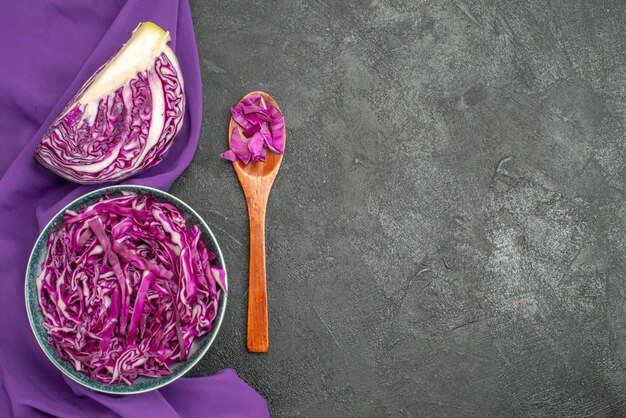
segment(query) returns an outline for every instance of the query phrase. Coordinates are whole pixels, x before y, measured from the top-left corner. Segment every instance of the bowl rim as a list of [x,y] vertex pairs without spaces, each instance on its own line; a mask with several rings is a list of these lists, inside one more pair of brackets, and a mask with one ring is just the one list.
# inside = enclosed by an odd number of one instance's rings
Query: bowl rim
[[[204,219],[189,205],[176,196],[162,190],[147,186],[131,184],[124,184],[103,187],[81,195],[74,199],[57,212],[42,229],[34,244],[29,256],[25,276],[25,283],[24,287],[26,311],[31,329],[40,347],[48,359],[66,376],[83,386],[95,391],[115,395],[129,395],[149,392],[163,387],[181,378],[204,357],[213,343],[220,330],[226,310],[228,292],[222,292],[222,299],[217,317],[213,322],[214,326],[204,347],[197,352],[196,358],[192,361],[183,362],[183,366],[177,371],[173,373],[169,379],[144,389],[133,389],[132,384],[127,386],[127,390],[123,391],[113,390],[106,390],[107,386],[102,387],[96,387],[78,379],[65,368],[61,359],[49,354],[55,349],[46,341],[42,341],[36,329],[34,317],[38,313],[32,312],[29,301],[29,277],[34,274],[31,268],[36,249],[41,240],[47,238],[52,231],[52,227],[67,210],[79,202],[108,192],[123,191],[139,191],[146,194],[160,195],[172,200],[180,208],[191,215],[209,234],[219,261],[225,273],[224,281],[228,289],[228,273],[220,246],[213,232]],[[85,375],[91,382],[97,380]]]

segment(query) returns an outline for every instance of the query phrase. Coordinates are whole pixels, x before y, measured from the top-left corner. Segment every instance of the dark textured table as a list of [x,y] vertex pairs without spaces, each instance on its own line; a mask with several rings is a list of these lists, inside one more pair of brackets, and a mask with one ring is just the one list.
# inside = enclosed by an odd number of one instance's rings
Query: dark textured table
[[[204,116],[201,141],[193,163],[172,190],[199,210],[215,231],[227,261],[231,290],[226,317],[215,346],[191,375],[204,375],[230,366],[267,398],[275,416],[491,416],[626,415],[626,138],[625,1],[438,2],[426,1],[191,1],[192,5],[204,85]],[[225,149],[229,106],[255,88],[271,92],[284,109],[288,128],[287,153],[269,203],[267,230],[271,352],[264,355],[247,354],[245,347],[248,259],[247,214],[243,195],[231,166],[216,156]]]

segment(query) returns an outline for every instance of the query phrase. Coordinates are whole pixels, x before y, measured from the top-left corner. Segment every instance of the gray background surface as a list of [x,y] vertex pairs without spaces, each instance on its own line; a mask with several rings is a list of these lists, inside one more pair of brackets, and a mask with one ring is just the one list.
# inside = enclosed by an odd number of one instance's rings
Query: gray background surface
[[[626,65],[624,52],[626,1],[533,1],[529,2],[459,1],[209,1],[191,0],[204,84],[204,122],[199,149],[192,164],[172,190],[198,210],[216,231],[229,268],[231,291],[224,327],[209,355],[191,374],[202,376],[230,366],[268,399],[273,416],[483,416],[626,415],[626,189],[625,185]],[[225,149],[229,107],[254,88],[271,92],[285,110],[288,130],[287,153],[269,203],[267,231],[271,353],[251,356],[245,348],[248,259],[247,214],[243,195],[231,167],[216,156]]]

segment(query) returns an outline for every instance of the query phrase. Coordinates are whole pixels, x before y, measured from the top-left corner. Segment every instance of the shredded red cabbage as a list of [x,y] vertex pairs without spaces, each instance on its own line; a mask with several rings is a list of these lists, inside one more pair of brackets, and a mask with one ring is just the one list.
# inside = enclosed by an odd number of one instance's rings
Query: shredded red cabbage
[[253,162],[266,161],[266,150],[280,154],[284,154],[284,118],[278,109],[266,103],[262,96],[255,94],[243,100],[230,109],[233,119],[236,123],[230,142],[230,149],[220,154],[220,157],[233,162],[239,160],[246,164]]
[[64,215],[62,225],[49,237],[46,257],[37,281],[39,300],[49,341],[61,359],[71,362],[77,370],[106,384],[121,383],[131,384],[139,376],[155,377],[172,374],[170,366],[178,361],[185,361],[195,348],[198,338],[210,332],[217,313],[221,292],[226,292],[225,272],[216,264],[216,255],[204,244],[199,226],[186,227],[184,215],[172,204],[158,201],[149,196],[124,193],[118,197],[105,197],[100,201],[77,212],[68,210]]

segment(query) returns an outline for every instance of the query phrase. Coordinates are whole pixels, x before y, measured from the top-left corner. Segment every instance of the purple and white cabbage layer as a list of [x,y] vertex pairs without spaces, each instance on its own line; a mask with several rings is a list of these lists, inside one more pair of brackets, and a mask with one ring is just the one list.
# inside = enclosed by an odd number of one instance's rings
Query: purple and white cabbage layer
[[40,305],[49,341],[61,359],[71,362],[76,370],[107,384],[123,382],[129,384],[139,376],[155,377],[171,374],[170,365],[187,359],[194,350],[198,339],[212,330],[222,292],[226,292],[225,271],[216,264],[216,255],[204,244],[200,229],[195,225],[187,228],[183,214],[172,204],[158,201],[149,196],[125,193],[119,197],[105,197],[100,201],[77,212],[68,211],[63,215],[61,226],[49,236],[46,257],[42,265],[42,272],[36,280]]
[[83,184],[95,184],[122,180],[160,162],[182,125],[185,108],[184,83],[177,59],[169,45],[170,34],[151,22],[143,22],[135,29],[129,41],[84,84],[76,96],[49,128],[35,152],[35,158],[44,166],[55,173],[71,181]]

